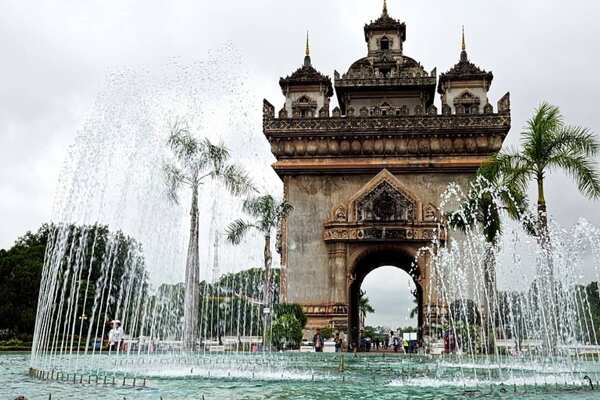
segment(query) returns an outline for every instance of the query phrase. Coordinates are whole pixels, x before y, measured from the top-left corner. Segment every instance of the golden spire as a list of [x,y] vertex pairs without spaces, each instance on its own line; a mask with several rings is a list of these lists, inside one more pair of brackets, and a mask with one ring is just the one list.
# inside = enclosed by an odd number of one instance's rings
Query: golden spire
[[464,26],[463,24],[462,29],[462,51],[466,51],[465,35]]
[[309,33],[307,30],[306,41],[305,56],[310,56],[309,39]]

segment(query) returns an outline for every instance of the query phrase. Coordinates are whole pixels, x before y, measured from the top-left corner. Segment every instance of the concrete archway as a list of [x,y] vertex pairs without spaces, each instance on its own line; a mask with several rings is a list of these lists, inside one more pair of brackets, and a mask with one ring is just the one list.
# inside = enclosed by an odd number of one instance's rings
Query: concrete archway
[[401,248],[376,246],[376,248],[365,251],[362,255],[357,258],[352,267],[351,272],[351,279],[348,286],[348,323],[349,345],[360,342],[360,335],[359,328],[360,324],[359,309],[359,295],[361,286],[366,276],[376,269],[385,266],[392,266],[400,269],[408,273],[413,280],[416,288],[416,292],[418,307],[418,336],[421,340],[423,323],[423,289],[420,283],[421,273],[417,263],[414,262],[414,257]]

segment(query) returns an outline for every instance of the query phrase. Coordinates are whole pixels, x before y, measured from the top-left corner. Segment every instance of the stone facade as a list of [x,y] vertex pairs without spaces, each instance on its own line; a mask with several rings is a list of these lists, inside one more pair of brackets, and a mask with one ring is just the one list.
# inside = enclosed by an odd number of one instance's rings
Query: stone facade
[[[308,329],[330,325],[350,330],[351,340],[358,340],[358,291],[365,276],[374,269],[388,264],[406,270],[415,280],[420,309],[419,324],[422,329],[425,320],[423,312],[428,294],[429,268],[427,256],[418,256],[418,250],[429,244],[434,237],[446,241],[448,233],[441,222],[438,207],[440,196],[451,181],[465,187],[482,163],[499,150],[510,128],[510,101],[508,93],[499,101],[495,112],[486,98],[492,74],[461,65],[440,76],[441,111],[433,103],[437,81],[435,69],[428,74],[420,64],[403,54],[403,43],[406,37],[405,24],[391,18],[385,6],[381,18],[364,26],[368,55],[352,65],[346,74],[335,73],[334,83],[339,105],[329,112],[290,115],[289,106],[304,94],[322,95],[322,104],[329,104],[330,80],[313,69],[307,48],[304,66],[310,76],[305,83],[282,78],[282,89],[286,98],[286,106],[276,115],[274,106],[265,100],[263,112],[263,131],[277,160],[273,167],[283,181],[285,198],[294,206],[294,211],[281,226],[279,250],[282,258],[282,298],[288,302],[301,304],[308,316]],[[464,47],[460,63],[468,62]]]

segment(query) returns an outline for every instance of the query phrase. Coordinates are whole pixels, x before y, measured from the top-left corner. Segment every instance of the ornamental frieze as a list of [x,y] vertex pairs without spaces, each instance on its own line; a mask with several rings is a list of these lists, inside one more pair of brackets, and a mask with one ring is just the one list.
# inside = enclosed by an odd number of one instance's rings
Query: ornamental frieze
[[419,225],[414,226],[404,226],[406,227],[393,226],[326,226],[323,233],[323,240],[326,242],[363,242],[367,241],[371,242],[384,241],[430,241],[436,238],[440,240],[445,240],[445,232],[436,225]]
[[414,134],[404,135],[353,135],[321,136],[317,135],[286,137],[270,137],[271,151],[278,159],[293,158],[335,157],[356,156],[360,157],[383,156],[397,156],[421,154],[425,155],[462,154],[489,154],[499,151],[502,145],[504,134],[471,134],[455,133],[457,134],[423,135]]
[[323,314],[332,315],[347,315],[348,311],[347,305],[343,304],[332,304],[334,305],[328,304],[330,305],[303,305],[301,306],[304,313],[308,315],[325,315]]
[[424,114],[422,115],[351,116],[302,118],[276,118],[264,117],[263,122],[264,133],[268,135],[294,133],[306,134],[327,133],[363,133],[387,131],[391,133],[432,133],[450,130],[458,131],[467,130],[493,130],[504,131],[510,128],[511,119],[509,114],[461,114],[439,115]]

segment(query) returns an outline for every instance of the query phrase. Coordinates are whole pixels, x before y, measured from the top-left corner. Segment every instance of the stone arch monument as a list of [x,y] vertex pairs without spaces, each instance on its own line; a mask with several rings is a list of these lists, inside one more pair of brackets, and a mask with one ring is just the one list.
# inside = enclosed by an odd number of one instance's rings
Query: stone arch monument
[[[263,110],[263,130],[276,160],[273,167],[284,183],[284,196],[294,207],[294,211],[281,226],[278,249],[281,255],[282,271],[281,293],[284,301],[301,304],[308,317],[308,329],[327,326],[348,330],[356,338],[357,314],[357,293],[366,274],[382,265],[393,265],[410,273],[416,282],[421,332],[426,331],[424,313],[429,291],[429,261],[427,256],[416,257],[419,249],[429,244],[436,234],[441,241],[447,240],[445,229],[437,230],[440,221],[439,198],[451,181],[465,187],[484,161],[499,150],[510,128],[510,105],[508,93],[499,101],[495,113],[486,96],[494,76],[470,62],[464,45],[458,63],[438,78],[435,69],[428,73],[418,62],[403,53],[403,43],[406,39],[406,25],[390,17],[385,6],[381,16],[364,27],[368,55],[354,62],[346,74],[334,73],[334,83],[312,66],[308,43],[303,66],[279,82],[286,101],[276,118],[275,108],[265,100]],[[298,111],[300,99],[311,99],[312,112],[305,113]],[[442,114],[438,113],[434,101],[436,88],[441,97]],[[329,105],[335,88],[338,104],[330,116]]]

